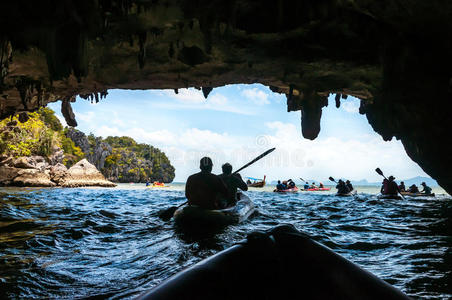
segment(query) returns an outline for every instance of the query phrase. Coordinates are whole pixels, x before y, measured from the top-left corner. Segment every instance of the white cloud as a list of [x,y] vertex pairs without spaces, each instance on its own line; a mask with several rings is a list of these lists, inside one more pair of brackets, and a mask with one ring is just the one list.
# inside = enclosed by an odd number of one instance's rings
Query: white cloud
[[262,105],[269,104],[270,102],[268,99],[268,94],[262,91],[257,88],[252,88],[250,89],[246,89],[241,92],[241,95],[250,100],[254,103],[258,105]]
[[182,103],[191,104],[200,104],[206,102],[206,100],[203,95],[202,91],[194,89],[195,88],[191,88],[189,89],[180,89],[178,90],[178,94],[176,94],[174,90],[164,90],[164,92],[167,96],[175,99]]
[[180,89],[177,94],[172,90],[164,90],[165,95],[171,99],[175,100],[180,103],[172,103],[169,101],[162,103],[154,103],[153,106],[157,108],[168,109],[187,109],[210,110],[227,112],[239,114],[250,115],[254,114],[254,110],[243,109],[243,105],[235,105],[229,101],[229,99],[224,95],[220,93],[211,93],[207,99],[205,99],[202,92],[193,88],[188,89]]
[[78,119],[88,123],[90,122],[94,119],[95,115],[96,114],[92,111],[89,111],[84,113],[78,112],[74,110],[74,112],[76,120]]
[[227,104],[227,99],[224,95],[217,93],[211,96],[210,96],[208,100],[210,104],[223,106]]
[[317,178],[322,181],[330,176],[337,177],[345,177],[355,180],[366,179],[378,181],[380,177],[374,171],[377,166],[401,179],[425,174],[406,154],[400,141],[385,142],[377,135],[363,141],[335,138],[337,137],[319,138],[315,142],[301,138],[301,129],[292,124],[277,122],[272,122],[265,125],[273,132],[269,139],[272,145],[277,147],[275,153],[278,157],[279,164],[272,165],[272,174],[279,174],[280,178],[292,177]]
[[352,113],[357,113],[359,112],[359,108],[360,104],[359,101],[348,101],[341,103],[341,107],[347,112]]
[[385,142],[377,135],[364,141],[347,140],[334,137],[320,138],[314,141],[306,140],[301,137],[301,129],[294,124],[279,122],[270,122],[265,124],[266,128],[263,135],[242,137],[196,128],[187,129],[179,132],[166,130],[147,131],[141,128],[132,128],[124,131],[114,127],[102,126],[96,129],[94,133],[105,137],[109,135],[130,136],[138,142],[144,142],[159,148],[165,152],[176,169],[176,181],[184,181],[192,172],[197,172],[199,159],[204,156],[210,156],[214,162],[214,172],[221,173],[221,164],[228,161],[237,169],[264,151],[272,147],[277,147],[274,152],[242,172],[242,176],[252,176],[257,177],[266,175],[269,180],[293,178],[310,178],[325,181],[329,176],[348,178],[352,180],[368,179],[370,181],[379,181],[380,177],[373,171],[379,166],[386,173],[393,174],[398,178],[408,178],[425,174],[416,164],[409,159],[399,141]]

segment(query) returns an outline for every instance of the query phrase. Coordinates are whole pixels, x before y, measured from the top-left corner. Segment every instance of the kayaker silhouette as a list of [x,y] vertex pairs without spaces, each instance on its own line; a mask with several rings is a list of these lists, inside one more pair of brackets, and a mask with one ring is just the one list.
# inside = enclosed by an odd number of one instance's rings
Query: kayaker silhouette
[[351,192],[352,190],[353,192],[354,188],[351,182],[349,181],[351,180],[346,180],[346,185]]
[[208,157],[203,157],[200,161],[200,167],[201,171],[188,177],[185,189],[185,194],[189,205],[195,205],[207,209],[221,209],[221,199],[228,198],[228,191],[225,185],[219,176],[211,173],[213,165],[212,160]]
[[348,194],[350,191],[346,184],[345,183],[342,179],[339,179],[338,183],[336,187],[338,195],[339,194]]
[[232,165],[228,163],[222,164],[222,169],[223,173],[219,176],[225,184],[228,190],[228,197],[223,199],[221,204],[223,208],[232,206],[236,204],[237,200],[237,189],[239,188],[244,191],[248,191],[248,186],[242,179],[241,174],[237,173],[232,174]]

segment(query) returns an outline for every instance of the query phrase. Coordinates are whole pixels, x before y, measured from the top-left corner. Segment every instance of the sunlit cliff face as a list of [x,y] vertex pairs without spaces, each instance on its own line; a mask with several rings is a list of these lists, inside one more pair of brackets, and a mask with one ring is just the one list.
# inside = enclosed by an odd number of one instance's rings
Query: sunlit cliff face
[[315,140],[320,130],[321,108],[326,105],[328,93],[337,93],[336,102],[340,106],[340,98],[352,95],[361,99],[360,112],[366,115],[373,128],[386,140],[396,137],[402,141],[409,156],[450,193],[452,189],[452,177],[448,171],[452,165],[452,146],[444,142],[449,138],[452,125],[450,114],[452,95],[452,31],[450,19],[452,4],[446,1],[348,1],[344,0],[304,1],[148,1],[41,1],[37,3],[24,1],[1,1],[0,10],[0,118],[22,111],[22,121],[27,119],[26,113],[55,100],[63,100],[62,111],[69,125],[77,125],[70,104],[76,96],[97,101],[106,96],[108,89],[174,89],[192,87],[201,88],[207,98],[212,88],[233,83],[261,83],[270,87],[274,92],[286,94],[288,111],[300,110],[303,137]]

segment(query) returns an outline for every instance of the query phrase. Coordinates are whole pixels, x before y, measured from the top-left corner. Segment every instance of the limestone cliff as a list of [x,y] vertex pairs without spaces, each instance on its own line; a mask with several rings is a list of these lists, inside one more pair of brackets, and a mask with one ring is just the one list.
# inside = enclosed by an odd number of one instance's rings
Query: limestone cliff
[[409,156],[452,194],[452,177],[448,171],[452,166],[452,146],[442,142],[450,136],[452,99],[452,1],[381,0],[259,1],[182,0],[154,1],[149,0],[55,1],[46,0],[37,2],[4,0],[0,5],[0,117],[4,118],[14,113],[32,111],[49,102],[62,100],[62,111],[69,125],[77,125],[70,105],[77,95],[97,103],[111,88],[152,89],[195,87],[202,89],[206,97],[214,87],[235,83],[262,83],[274,91],[286,94],[288,110],[300,110],[303,137],[315,139],[320,129],[321,108],[327,104],[326,97],[331,93],[337,93],[337,106],[343,96],[352,95],[362,99],[360,112],[366,114],[370,124],[386,140],[396,137],[402,141]]
[[108,179],[115,182],[135,182],[158,181],[167,183],[172,182],[175,176],[175,169],[171,164],[169,160],[163,152],[152,146],[136,143],[131,137],[108,137],[105,139],[91,135],[87,136],[83,133],[73,128],[68,128],[66,135],[74,141],[75,145],[81,148],[89,162],[95,165],[102,173]]

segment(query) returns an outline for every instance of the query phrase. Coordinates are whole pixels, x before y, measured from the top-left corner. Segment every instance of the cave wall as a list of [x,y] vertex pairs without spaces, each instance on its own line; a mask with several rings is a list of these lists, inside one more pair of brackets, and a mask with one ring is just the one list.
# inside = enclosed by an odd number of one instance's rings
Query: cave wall
[[213,88],[232,83],[259,83],[269,86],[272,91],[286,94],[288,111],[300,110],[303,137],[315,140],[320,130],[321,109],[328,104],[326,100],[330,93],[336,93],[336,106],[340,105],[340,98],[351,95],[361,99],[360,112],[366,115],[373,128],[387,141],[394,137],[401,140],[409,156],[451,194],[452,178],[448,171],[452,164],[451,146],[447,143],[452,128],[450,114],[452,87],[452,29],[452,3],[448,1],[385,0],[381,1],[345,0],[258,1],[180,0],[176,1],[140,0],[44,1],[4,0],[0,5],[0,119],[18,112],[32,111],[50,102],[63,100],[62,111],[69,124],[77,125],[70,104],[77,94],[90,101],[98,101],[107,95],[107,89],[174,89],[192,87],[202,89],[206,97]]

